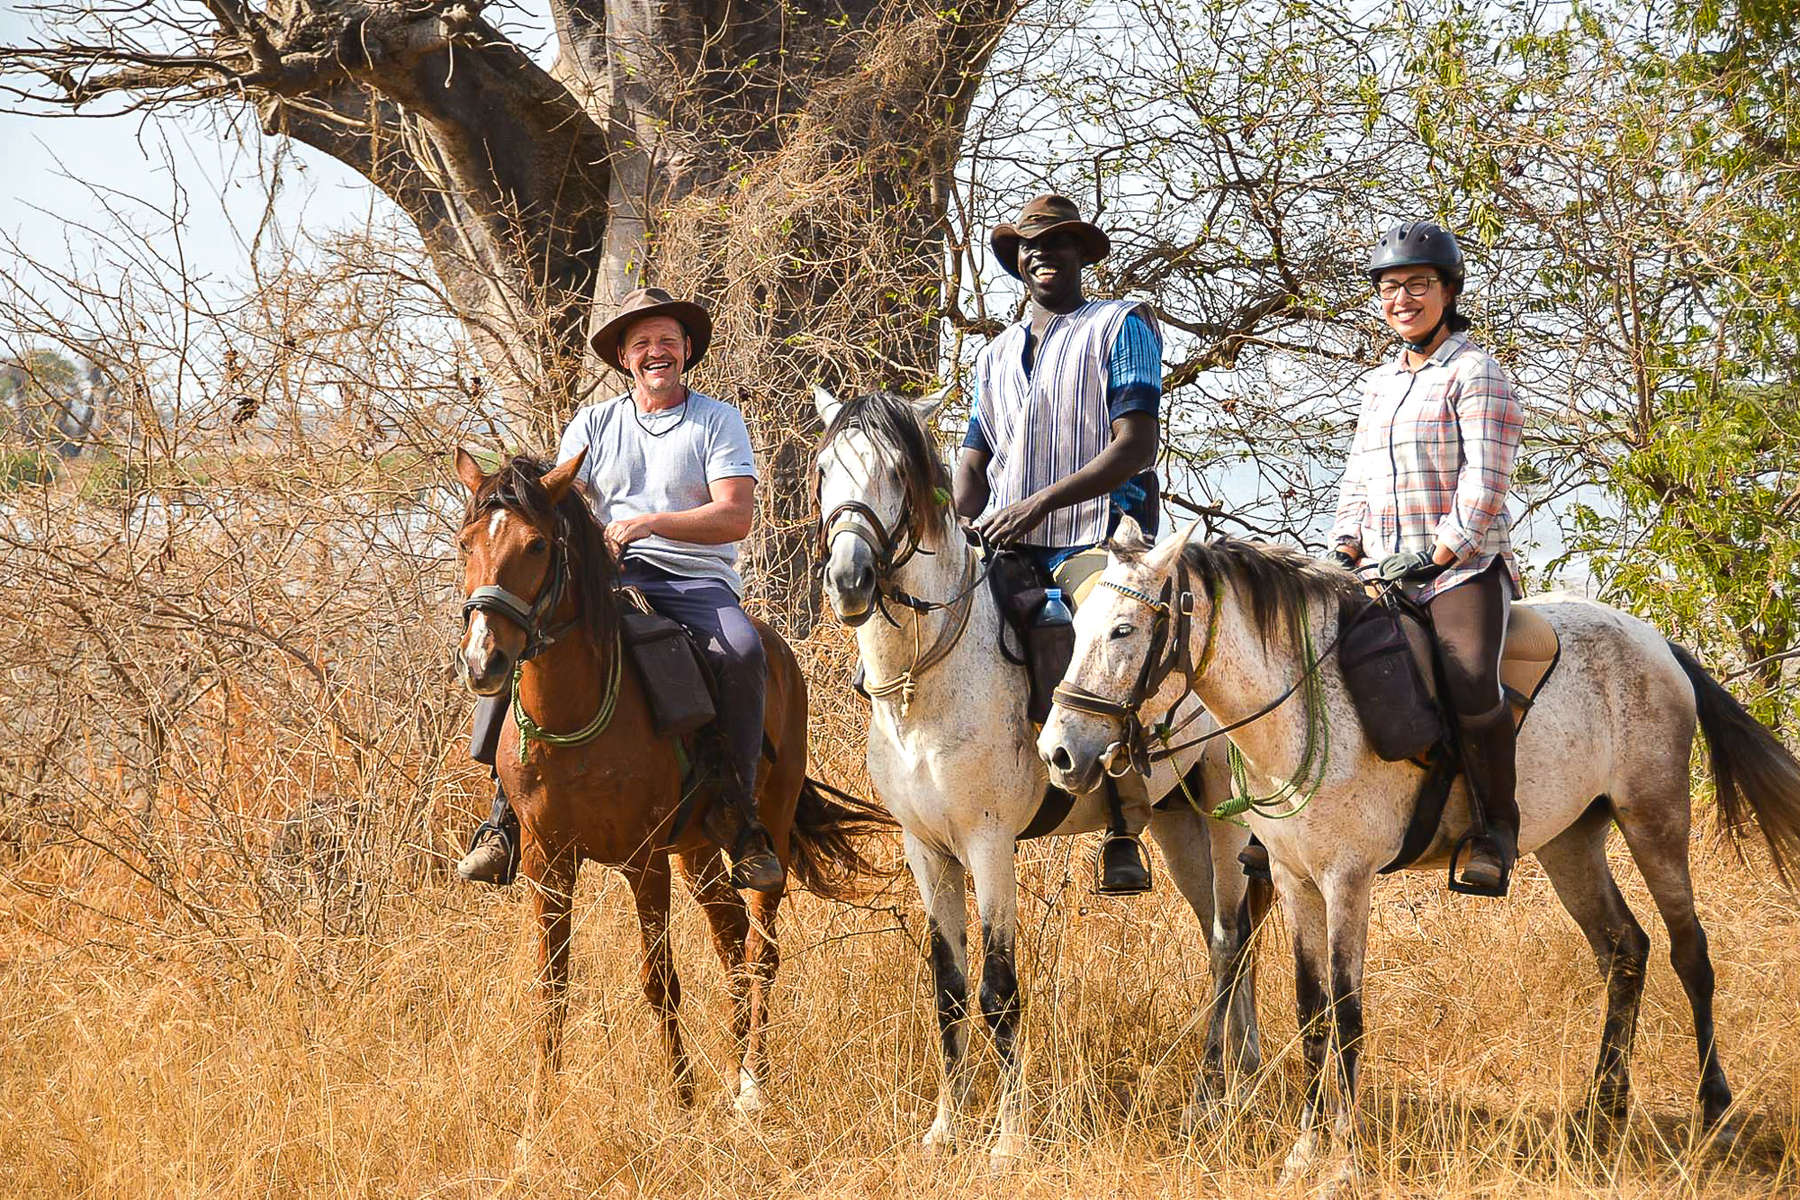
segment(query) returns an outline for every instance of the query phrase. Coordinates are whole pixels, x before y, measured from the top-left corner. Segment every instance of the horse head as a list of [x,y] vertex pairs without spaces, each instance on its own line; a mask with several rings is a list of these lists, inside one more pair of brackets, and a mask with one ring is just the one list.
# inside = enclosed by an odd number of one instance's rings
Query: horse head
[[937,539],[948,498],[949,474],[936,452],[931,423],[949,393],[947,389],[914,402],[886,391],[872,392],[843,403],[822,388],[814,388],[815,405],[825,428],[814,462],[816,497],[818,505],[824,592],[839,620],[852,627],[863,624],[874,610],[878,591],[918,548]]
[[[1074,614],[1075,643],[1071,662],[1037,745],[1055,785],[1081,794],[1099,786],[1102,770],[1120,775],[1129,768],[1135,738],[1164,718],[1186,694],[1188,682],[1181,671],[1168,668],[1185,660],[1188,647],[1176,643],[1195,620],[1204,628],[1210,617],[1209,598],[1203,595],[1185,601],[1177,576],[1184,550],[1200,522],[1196,521],[1160,544],[1153,545],[1128,515],[1106,545],[1109,560],[1098,582]],[[1192,604],[1183,620],[1177,606]]]
[[[570,577],[570,542],[576,521],[592,527],[573,485],[586,451],[553,468],[526,456],[516,456],[490,476],[483,473],[473,456],[459,447],[455,462],[457,475],[471,493],[457,541],[464,564],[463,590],[465,627],[456,658],[459,674],[474,693],[493,696],[507,686],[514,665],[544,649],[560,631],[547,625],[565,603],[575,602],[565,595]],[[572,519],[565,502],[571,500],[583,510]]]

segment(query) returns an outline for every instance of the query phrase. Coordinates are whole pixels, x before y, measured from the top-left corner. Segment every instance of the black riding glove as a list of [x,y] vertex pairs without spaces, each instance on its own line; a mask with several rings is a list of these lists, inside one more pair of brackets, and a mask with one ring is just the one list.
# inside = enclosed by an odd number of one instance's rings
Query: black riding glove
[[1448,565],[1434,562],[1432,549],[1415,552],[1406,552],[1389,555],[1382,560],[1378,572],[1381,579],[1390,582],[1424,582],[1435,578],[1448,569]]
[[1325,557],[1325,561],[1348,571],[1356,571],[1358,560],[1341,547],[1337,547],[1330,551]]

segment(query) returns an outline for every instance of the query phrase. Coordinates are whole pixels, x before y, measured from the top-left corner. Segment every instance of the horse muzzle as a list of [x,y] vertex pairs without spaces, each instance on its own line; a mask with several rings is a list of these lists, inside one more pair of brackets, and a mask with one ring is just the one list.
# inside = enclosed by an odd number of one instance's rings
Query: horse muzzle
[[467,630],[456,657],[458,675],[468,689],[478,695],[491,696],[500,693],[508,684],[514,658],[502,649],[485,613],[471,613]]
[[837,539],[823,572],[823,589],[837,619],[853,629],[866,622],[875,609],[876,574],[873,556],[858,539]]

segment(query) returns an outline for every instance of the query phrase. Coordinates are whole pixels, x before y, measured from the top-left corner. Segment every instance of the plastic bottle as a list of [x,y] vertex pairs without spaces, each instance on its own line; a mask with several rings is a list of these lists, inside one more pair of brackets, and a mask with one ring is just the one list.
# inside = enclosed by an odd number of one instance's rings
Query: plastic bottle
[[1029,639],[1031,693],[1029,715],[1033,721],[1040,724],[1047,719],[1056,685],[1060,683],[1071,661],[1074,643],[1071,613],[1059,588],[1046,589],[1044,601],[1033,619]]

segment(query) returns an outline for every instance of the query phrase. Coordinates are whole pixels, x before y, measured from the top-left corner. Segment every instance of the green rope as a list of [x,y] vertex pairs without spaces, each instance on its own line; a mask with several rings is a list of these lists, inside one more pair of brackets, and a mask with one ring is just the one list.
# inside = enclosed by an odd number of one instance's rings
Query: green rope
[[580,730],[571,734],[556,734],[543,729],[525,713],[520,696],[521,663],[516,665],[512,677],[512,713],[519,730],[518,759],[521,766],[526,762],[530,743],[536,741],[553,747],[567,747],[584,745],[599,736],[609,725],[619,695],[623,654],[622,646],[616,634],[607,684],[598,710],[592,720]]
[[[1215,818],[1243,826],[1240,815],[1250,811],[1268,819],[1288,819],[1296,816],[1308,806],[1325,780],[1329,759],[1330,732],[1328,709],[1316,669],[1304,686],[1306,717],[1306,738],[1300,762],[1291,776],[1272,793],[1259,797],[1251,795],[1246,762],[1235,744],[1228,745],[1227,754],[1232,780],[1232,797],[1211,810]],[[1302,606],[1299,623],[1302,630],[1303,663],[1313,663],[1316,657],[1311,623]]]

